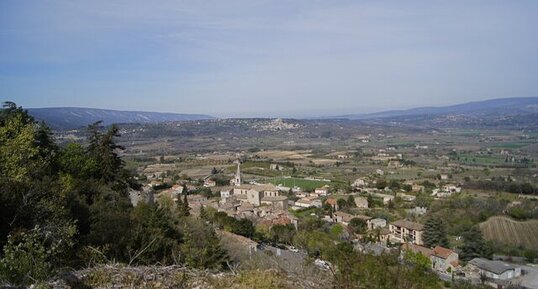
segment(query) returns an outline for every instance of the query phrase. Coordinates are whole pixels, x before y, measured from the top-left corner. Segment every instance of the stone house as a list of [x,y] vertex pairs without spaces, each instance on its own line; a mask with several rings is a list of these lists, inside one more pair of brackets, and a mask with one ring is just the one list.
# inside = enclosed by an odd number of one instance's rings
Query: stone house
[[432,263],[432,269],[442,272],[454,271],[455,268],[459,266],[459,257],[457,253],[449,249],[440,246],[436,246],[432,251],[432,255],[431,255],[430,259]]
[[387,221],[384,219],[380,218],[377,218],[369,220],[369,224],[368,229],[370,230],[374,230],[378,228],[383,228],[387,226]]

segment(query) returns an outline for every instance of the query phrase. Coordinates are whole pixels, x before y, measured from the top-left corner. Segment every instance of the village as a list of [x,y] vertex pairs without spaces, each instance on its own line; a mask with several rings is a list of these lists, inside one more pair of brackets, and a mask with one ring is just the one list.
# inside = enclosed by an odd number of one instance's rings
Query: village
[[[193,181],[179,180],[167,189],[154,190],[163,185],[161,174],[151,173],[143,192],[132,192],[131,197],[134,206],[139,201],[151,202],[168,199],[174,202],[187,202],[194,215],[209,211],[224,213],[237,220],[249,220],[257,230],[268,232],[279,226],[301,230],[301,224],[305,222],[320,222],[338,232],[335,240],[352,244],[356,251],[377,255],[390,252],[399,252],[403,263],[410,256],[421,255],[432,271],[445,281],[464,280],[477,284],[486,284],[496,288],[507,288],[512,285],[527,286],[521,288],[538,288],[537,268],[522,264],[510,263],[511,259],[500,256],[493,260],[478,256],[461,262],[457,246],[440,246],[428,247],[424,239],[425,227],[423,216],[427,214],[429,208],[418,199],[427,192],[429,198],[441,202],[463,192],[461,185],[452,181],[448,174],[438,174],[436,183],[420,183],[416,181],[402,181],[398,184],[382,181],[387,170],[403,167],[402,154],[390,154],[385,149],[372,157],[375,162],[387,162],[387,168],[377,168],[372,173],[354,180],[346,190],[337,187],[326,179],[307,178],[312,181],[325,184],[314,188],[304,189],[299,186],[286,186],[282,183],[260,182],[253,178],[245,178],[241,169],[242,162],[248,162],[245,158],[238,158],[234,163],[235,171],[226,185],[218,176],[222,173],[213,167],[212,173],[202,178],[194,186]],[[289,240],[285,243],[272,240],[266,245],[275,249],[279,256],[283,251],[296,252],[300,260],[307,255],[299,253],[305,250]],[[329,268],[331,264],[317,257],[315,264],[322,270]],[[285,164],[271,163],[268,170],[278,172],[285,168]],[[334,154],[334,159],[343,160],[349,158],[347,154]],[[461,236],[456,236],[453,244],[461,244]],[[261,240],[248,248],[262,248],[257,244],[265,241]],[[395,206],[405,213],[396,213]],[[417,151],[426,148],[417,146]]]

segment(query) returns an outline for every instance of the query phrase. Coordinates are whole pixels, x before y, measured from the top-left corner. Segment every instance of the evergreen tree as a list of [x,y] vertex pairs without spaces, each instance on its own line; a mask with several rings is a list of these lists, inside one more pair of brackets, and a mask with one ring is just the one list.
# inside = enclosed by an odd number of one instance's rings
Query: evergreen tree
[[178,195],[180,196],[177,196],[176,203],[176,208],[179,216],[183,216],[184,215],[183,210],[184,206],[183,205],[182,196]]
[[236,234],[237,234],[250,238],[254,235],[255,229],[253,224],[250,220],[245,218],[238,220],[237,221],[234,217],[232,227],[232,232]]
[[185,264],[190,267],[195,268],[212,268],[221,269],[225,264],[227,257],[225,251],[221,248],[219,239],[211,226],[207,226],[198,220],[190,220],[189,224],[185,223],[183,235],[184,237],[184,242],[181,247]]
[[137,263],[148,264],[154,264],[158,262],[162,264],[172,264],[174,261],[173,257],[178,251],[182,237],[176,226],[171,223],[172,218],[169,213],[170,211],[153,204],[148,204],[141,202],[132,211],[130,216],[131,220],[131,237],[128,243],[129,249],[139,255],[136,258]]
[[178,214],[181,216],[190,216],[190,209],[186,193],[184,193],[183,196],[183,201],[179,195],[178,198],[176,202],[177,206]]
[[347,203],[348,207],[352,208],[356,207],[356,205],[355,200],[353,195],[349,195],[347,201]]
[[449,242],[447,236],[445,227],[443,222],[438,218],[432,217],[427,220],[424,226],[424,233],[423,238],[425,246],[432,248],[436,246],[447,247],[449,246]]
[[476,226],[474,226],[462,234],[463,242],[462,246],[459,248],[461,249],[460,258],[465,261],[468,261],[474,258],[481,257],[490,258],[492,254],[491,253],[490,249],[485,242],[481,230]]
[[206,211],[203,205],[200,208],[200,218],[204,220],[208,220],[208,216]]
[[337,203],[339,210],[341,210],[348,207],[348,204],[346,200],[344,199],[339,199],[338,198]]
[[100,128],[101,120],[88,126],[89,138],[89,142],[88,151],[91,157],[94,158],[99,168],[97,177],[108,183],[118,182],[121,183],[125,181],[123,168],[124,164],[123,160],[118,156],[118,151],[125,150],[123,146],[119,145],[115,142],[115,138],[120,136],[118,127],[115,125],[110,126],[108,130],[104,133],[100,133]]
[[183,215],[186,216],[190,216],[190,210],[191,210],[189,206],[187,195],[188,194],[184,194],[183,203]]
[[356,233],[361,234],[366,232],[367,228],[367,223],[363,219],[357,218],[352,218],[349,223],[349,227],[352,229],[353,233]]

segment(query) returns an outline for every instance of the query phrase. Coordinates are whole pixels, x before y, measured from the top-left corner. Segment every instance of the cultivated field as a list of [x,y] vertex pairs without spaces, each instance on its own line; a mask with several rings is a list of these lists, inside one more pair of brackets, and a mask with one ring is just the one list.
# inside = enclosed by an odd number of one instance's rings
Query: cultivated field
[[316,180],[312,180],[297,178],[277,178],[271,181],[271,182],[276,185],[281,184],[284,186],[289,187],[299,186],[300,187],[304,190],[311,191],[319,187],[329,184],[329,182],[320,181]]
[[485,238],[489,240],[497,240],[507,244],[516,245],[521,245],[528,248],[538,249],[538,220],[531,220],[523,222],[517,221],[506,217],[496,216],[490,218],[485,222],[481,223],[480,226]]
[[269,150],[267,151],[257,152],[256,154],[261,157],[265,158],[269,158],[277,160],[299,160],[304,159],[311,155],[311,151],[307,150],[297,151],[289,151],[273,150]]

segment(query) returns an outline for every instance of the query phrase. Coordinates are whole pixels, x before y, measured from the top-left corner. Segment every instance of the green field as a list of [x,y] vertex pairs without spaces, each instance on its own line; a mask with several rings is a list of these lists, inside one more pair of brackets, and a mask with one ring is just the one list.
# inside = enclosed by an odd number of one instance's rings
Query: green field
[[302,179],[303,178],[275,178],[270,182],[276,185],[281,184],[284,186],[288,187],[292,187],[296,186],[300,187],[304,190],[310,191],[322,186],[330,184],[330,182],[319,181]]
[[460,162],[465,164],[484,165],[501,165],[505,164],[505,159],[503,156],[499,155],[489,155],[469,154],[460,154],[459,156],[459,160]]
[[306,208],[308,209],[292,210],[290,209],[294,216],[298,218],[304,218],[310,216],[313,212],[313,214],[317,214],[320,213],[321,209],[317,208]]

